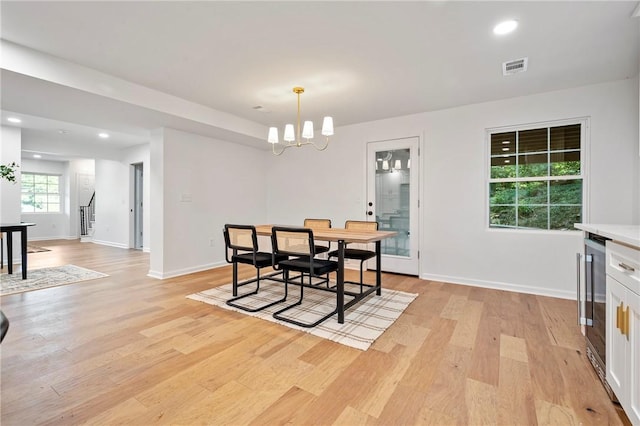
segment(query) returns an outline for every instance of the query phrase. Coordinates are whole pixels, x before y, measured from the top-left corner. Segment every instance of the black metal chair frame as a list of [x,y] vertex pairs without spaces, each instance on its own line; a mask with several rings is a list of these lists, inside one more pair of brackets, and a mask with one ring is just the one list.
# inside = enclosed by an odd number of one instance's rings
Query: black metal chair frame
[[[360,286],[360,294],[362,294],[364,287],[371,288],[377,287],[376,285],[363,283],[363,270],[364,262],[368,261],[376,256],[376,252],[368,250],[358,249],[351,249],[345,246],[344,253],[344,259],[351,259],[360,260],[360,281],[358,282],[344,280],[345,284],[352,284]],[[338,251],[334,250],[328,254],[329,259],[333,257],[338,257]],[[359,222],[346,220],[345,224],[345,229],[349,229],[349,222]],[[376,231],[378,228],[378,222],[372,222],[376,224]]]
[[[256,308],[250,308],[234,302],[258,294],[260,290],[260,281],[265,280],[284,282],[283,278],[275,278],[279,275],[283,275],[283,271],[276,271],[270,274],[263,276],[260,275],[260,270],[265,267],[274,266],[280,260],[286,259],[286,257],[277,257],[270,253],[259,251],[256,231],[254,226],[248,225],[240,225],[226,224],[223,231],[226,245],[225,252],[225,260],[233,265],[233,298],[226,301],[227,305],[249,312],[256,312],[285,301],[288,293],[286,286],[284,295],[282,298]],[[252,234],[252,246],[241,246],[232,243],[229,235],[229,228],[246,230],[250,230]],[[238,283],[238,263],[249,264],[253,265],[256,269],[256,277],[242,282]],[[238,288],[255,282],[256,284],[256,289],[246,294],[238,295]],[[233,254],[230,260],[228,256],[230,249]],[[267,263],[264,259],[271,260]]]
[[[306,228],[278,227],[273,227],[272,232],[272,244],[274,257],[278,255],[296,256],[296,259],[281,261],[273,267],[283,272],[286,294],[289,283],[300,287],[300,294],[299,298],[296,302],[281,309],[273,313],[273,318],[283,321],[294,324],[301,327],[308,328],[314,327],[326,320],[338,312],[338,307],[329,313],[312,323],[306,323],[285,317],[281,314],[302,304],[304,296],[304,287],[335,293],[337,292],[331,288],[319,287],[317,283],[311,283],[314,277],[320,278],[326,275],[328,281],[328,276],[330,272],[334,272],[338,270],[338,262],[327,260],[315,259],[315,247],[312,229]],[[295,251],[288,251],[278,246],[277,235],[278,232],[290,232],[299,233],[303,239],[305,237],[308,241],[309,252],[307,256]],[[289,278],[289,271],[300,272],[300,282],[292,282],[291,280],[299,277]],[[309,277],[309,284],[304,284],[305,276]],[[351,294],[345,292],[346,296]]]

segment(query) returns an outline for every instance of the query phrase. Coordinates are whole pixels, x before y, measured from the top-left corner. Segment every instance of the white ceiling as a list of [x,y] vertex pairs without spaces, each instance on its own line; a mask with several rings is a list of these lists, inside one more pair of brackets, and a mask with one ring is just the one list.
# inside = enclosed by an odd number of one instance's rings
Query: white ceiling
[[[292,87],[299,84],[307,88],[302,98],[302,115],[319,125],[322,115],[332,115],[337,126],[632,77],[638,74],[640,42],[640,19],[631,17],[638,1],[500,2],[181,2],[25,2],[1,1],[1,38],[129,81],[265,125],[283,125],[294,120],[296,103]],[[122,135],[115,144],[132,145],[144,140],[152,128],[168,125],[206,135],[224,137],[217,129],[96,96],[3,70],[2,75],[2,101],[3,119],[9,112],[47,119],[47,126],[55,130],[77,124],[92,135],[98,128]],[[524,57],[529,59],[528,72],[505,77],[501,73],[501,62]],[[500,37],[492,34],[493,25],[508,17],[520,21],[515,33]],[[252,108],[259,105],[271,112],[265,113]],[[33,123],[33,132],[46,131]]]

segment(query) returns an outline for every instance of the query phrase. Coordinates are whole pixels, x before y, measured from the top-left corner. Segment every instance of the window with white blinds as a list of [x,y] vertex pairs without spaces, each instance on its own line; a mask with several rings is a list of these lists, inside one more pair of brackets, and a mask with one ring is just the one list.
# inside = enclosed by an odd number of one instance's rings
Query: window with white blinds
[[583,159],[584,132],[586,120],[567,124],[542,126],[534,128],[488,130],[489,147],[488,196],[488,222],[490,228],[535,229],[552,230],[574,230],[574,223],[582,222],[583,214]]

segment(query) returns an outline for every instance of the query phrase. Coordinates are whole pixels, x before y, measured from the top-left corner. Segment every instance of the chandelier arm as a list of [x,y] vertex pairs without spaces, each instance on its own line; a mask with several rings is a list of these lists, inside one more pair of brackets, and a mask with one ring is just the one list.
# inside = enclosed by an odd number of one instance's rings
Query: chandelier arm
[[324,146],[318,146],[315,142],[311,141],[307,142],[312,145],[313,145],[315,149],[319,151],[323,151],[326,150],[329,145],[329,137],[327,137]]
[[272,144],[272,151],[274,155],[279,156],[283,154],[285,150],[291,146],[292,145],[285,145],[281,151],[277,152],[275,148],[275,145],[277,144]]

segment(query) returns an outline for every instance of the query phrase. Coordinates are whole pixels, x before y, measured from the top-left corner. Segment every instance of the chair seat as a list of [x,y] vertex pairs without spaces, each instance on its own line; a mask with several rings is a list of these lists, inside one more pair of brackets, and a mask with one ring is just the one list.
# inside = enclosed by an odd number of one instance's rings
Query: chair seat
[[[345,248],[344,253],[345,258],[352,259],[360,260],[362,261],[367,260],[376,256],[376,254],[374,251],[366,250],[359,249]],[[338,250],[335,250],[329,253],[329,257],[338,257]]]
[[[285,260],[278,262],[281,268],[299,272],[310,273],[310,267],[309,258],[296,258],[289,260]],[[313,268],[312,273],[315,275],[324,275],[330,272],[335,272],[338,268],[338,262],[319,259],[313,259]]]
[[316,255],[322,253],[329,251],[329,247],[328,246],[320,245],[314,245]]
[[[265,252],[256,252],[256,262],[255,267],[260,268],[266,267],[272,265],[272,254]],[[243,253],[245,254],[232,255],[232,262],[254,265],[252,253]],[[275,257],[276,263],[287,259],[289,257],[285,255],[276,255]]]

